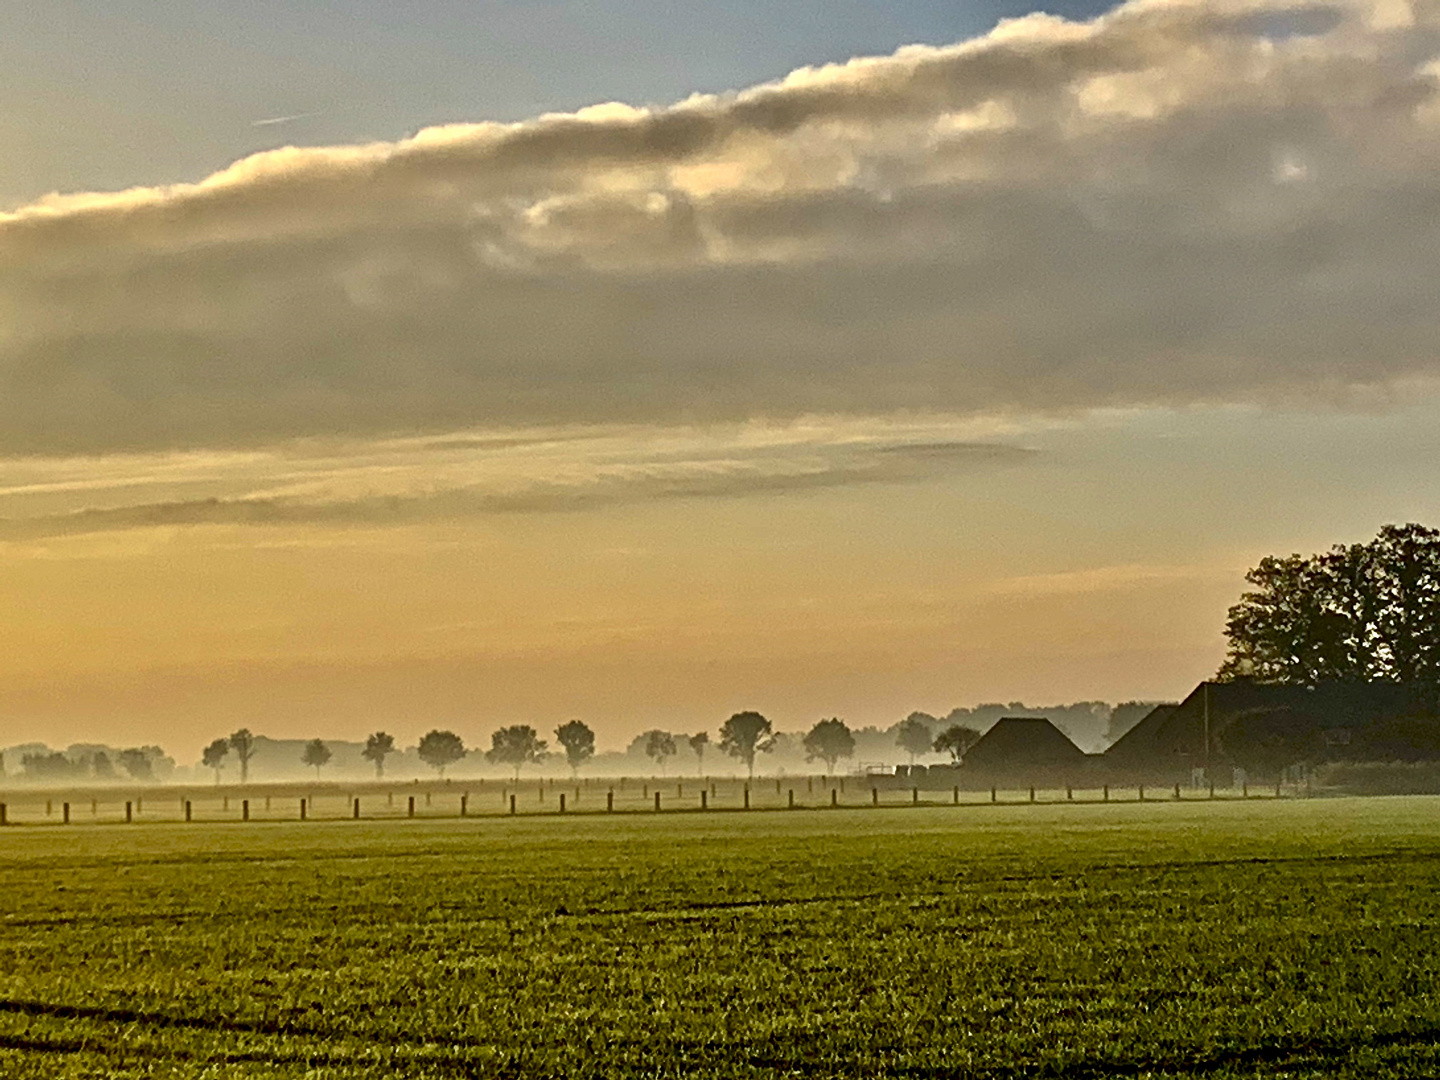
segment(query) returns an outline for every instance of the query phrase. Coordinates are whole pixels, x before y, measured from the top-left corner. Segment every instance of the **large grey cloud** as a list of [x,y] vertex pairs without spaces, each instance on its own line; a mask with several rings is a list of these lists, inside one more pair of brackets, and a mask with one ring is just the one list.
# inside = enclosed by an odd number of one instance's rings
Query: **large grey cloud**
[[51,199],[0,217],[0,453],[247,444],[300,435],[446,429],[471,425],[690,421],[914,409],[958,413],[1321,394],[1435,376],[1440,304],[1432,274],[1440,233],[1440,6],[1421,0],[1296,5],[1142,0],[1085,25],[1032,16],[972,42],[796,73],[779,83],[654,110],[610,106],[518,124],[435,128],[402,143],[278,151],[246,160],[198,184]]

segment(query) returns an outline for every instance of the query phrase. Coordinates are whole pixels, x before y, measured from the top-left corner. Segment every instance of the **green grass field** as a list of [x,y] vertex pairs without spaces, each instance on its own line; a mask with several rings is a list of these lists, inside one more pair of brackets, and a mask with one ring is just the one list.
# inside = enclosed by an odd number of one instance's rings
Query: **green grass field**
[[1373,1077],[1440,1076],[1440,798],[919,808],[389,821],[9,828],[0,834],[0,1076],[310,1076]]

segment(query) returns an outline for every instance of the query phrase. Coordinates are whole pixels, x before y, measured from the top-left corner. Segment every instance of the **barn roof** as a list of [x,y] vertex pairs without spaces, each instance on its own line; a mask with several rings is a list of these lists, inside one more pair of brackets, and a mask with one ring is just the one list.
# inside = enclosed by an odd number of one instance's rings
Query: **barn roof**
[[967,767],[1004,768],[1027,766],[1071,764],[1085,760],[1086,755],[1048,719],[1043,717],[1004,717],[997,721],[965,755],[964,762]]

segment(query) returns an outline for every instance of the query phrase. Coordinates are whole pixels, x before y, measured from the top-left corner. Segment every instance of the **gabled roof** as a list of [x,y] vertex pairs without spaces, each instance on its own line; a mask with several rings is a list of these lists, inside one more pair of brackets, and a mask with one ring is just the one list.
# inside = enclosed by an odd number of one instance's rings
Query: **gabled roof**
[[1043,717],[1004,717],[997,721],[964,755],[965,767],[996,768],[1074,764],[1085,760],[1086,755],[1048,719]]

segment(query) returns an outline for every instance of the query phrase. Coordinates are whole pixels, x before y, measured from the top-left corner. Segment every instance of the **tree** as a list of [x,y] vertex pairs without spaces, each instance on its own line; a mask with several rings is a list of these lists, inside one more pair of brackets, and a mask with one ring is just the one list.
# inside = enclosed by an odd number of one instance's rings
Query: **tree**
[[114,766],[108,755],[101,750],[95,754],[91,760],[92,775],[97,779],[108,780],[114,778],[115,774]]
[[231,735],[229,739],[229,746],[235,751],[241,767],[241,784],[248,783],[249,762],[255,754],[254,737],[248,729],[242,728]]
[[453,732],[447,731],[432,730],[421,739],[417,747],[418,756],[428,765],[437,770],[439,776],[443,779],[445,770],[448,766],[463,759],[466,753],[466,749],[460,737]]
[[573,720],[556,729],[555,734],[558,742],[564,749],[567,761],[572,771],[572,776],[578,775],[578,769],[595,753],[595,737],[593,731],[580,720]]
[[821,760],[825,763],[827,776],[833,772],[836,764],[841,757],[852,757],[856,741],[848,726],[839,717],[819,720],[802,739],[807,761]]
[[516,783],[519,779],[520,769],[527,764],[537,764],[545,758],[547,743],[539,738],[537,732],[529,725],[515,725],[502,728],[492,734],[492,748],[485,754],[487,761],[496,764],[504,764],[513,767]]
[[307,743],[302,754],[302,761],[305,765],[315,768],[319,780],[321,768],[331,760],[332,752],[321,739],[317,738]]
[[688,737],[687,742],[697,758],[697,769],[702,779],[704,775],[703,759],[705,751],[709,745],[710,739],[707,732],[702,731]]
[[933,740],[932,748],[936,753],[947,752],[951,755],[952,763],[958,764],[963,758],[965,754],[981,737],[981,733],[974,728],[959,724],[951,724]]
[[1396,681],[1434,689],[1440,682],[1440,532],[1414,523],[1402,526],[1387,525],[1367,544],[1338,545],[1318,555],[1267,556],[1245,575],[1252,586],[1228,612],[1226,630],[1230,649],[1217,677],[1222,680],[1249,677],[1265,682],[1310,686],[1325,682]]
[[913,712],[896,727],[896,745],[908,752],[912,768],[917,756],[931,751],[933,739],[930,723],[934,718],[920,712]]
[[668,758],[675,755],[677,751],[675,740],[671,734],[658,730],[651,730],[646,737],[646,754],[657,763],[663,775]]
[[230,750],[230,741],[225,738],[218,738],[206,747],[202,754],[202,766],[214,769],[216,785],[220,784],[220,774],[224,761]]
[[133,780],[144,782],[153,779],[154,774],[151,760],[144,750],[137,748],[128,748],[121,751],[119,755],[119,760],[122,767]]
[[376,779],[382,779],[384,775],[384,763],[386,758],[396,750],[393,736],[382,731],[369,734],[361,757],[375,765]]
[[732,715],[721,728],[719,746],[721,750],[743,761],[747,767],[748,775],[753,779],[756,752],[769,752],[773,745],[773,729],[770,721],[758,712],[745,711]]

